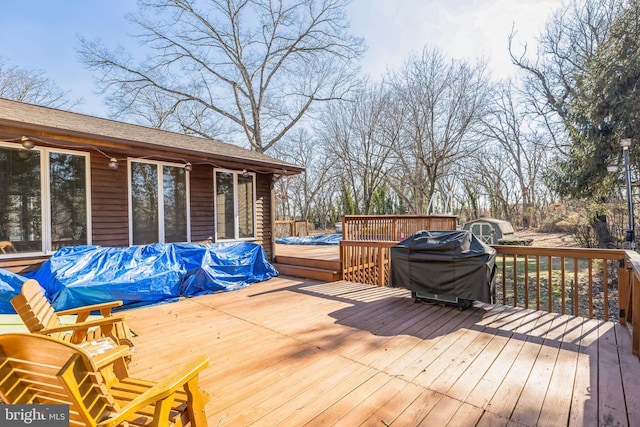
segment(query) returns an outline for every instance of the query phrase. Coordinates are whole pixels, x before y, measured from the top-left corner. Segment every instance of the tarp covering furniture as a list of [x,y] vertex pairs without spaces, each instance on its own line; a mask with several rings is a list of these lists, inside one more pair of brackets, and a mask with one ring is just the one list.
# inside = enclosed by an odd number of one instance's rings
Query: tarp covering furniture
[[[195,244],[155,244],[119,248],[95,246],[82,246],[66,247],[59,250],[36,271],[28,274],[28,278],[36,279],[44,289],[47,297],[56,311],[121,299],[125,307],[139,306],[203,294],[234,290],[275,277],[279,274],[268,261],[261,245],[250,242]],[[0,289],[8,288],[6,292],[0,295],[0,313],[15,313],[8,302],[19,293],[21,284],[25,279],[8,275],[10,282],[5,284],[3,278],[8,272],[0,271]],[[7,310],[3,310],[5,300]]]
[[268,261],[265,252],[261,245],[249,242],[241,242],[239,243],[198,244],[176,244],[175,249],[184,267],[186,272],[180,286],[180,295],[189,296],[233,290],[242,288],[251,284],[267,280],[279,274]]
[[459,231],[421,231],[391,247],[391,262],[390,281],[392,287],[401,287],[411,290],[413,297],[457,303],[462,310],[476,300],[488,303],[492,303],[493,287],[493,274],[495,266],[496,250],[482,242],[468,230]]
[[20,293],[23,284],[27,279],[24,277],[4,269],[0,269],[0,313],[15,313],[15,312],[10,302],[10,300]]
[[297,236],[277,238],[275,242],[279,244],[302,245],[339,245],[342,238],[342,234],[329,234],[325,235],[305,236]]

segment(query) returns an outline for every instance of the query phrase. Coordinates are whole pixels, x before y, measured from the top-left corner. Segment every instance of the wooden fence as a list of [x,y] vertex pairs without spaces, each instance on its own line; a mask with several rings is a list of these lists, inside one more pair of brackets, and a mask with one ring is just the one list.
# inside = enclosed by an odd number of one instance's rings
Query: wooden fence
[[309,234],[309,226],[308,221],[304,220],[275,220],[275,231],[276,237],[308,236]]
[[455,230],[457,226],[457,217],[449,215],[431,215],[427,216],[405,215],[345,215],[342,219],[343,235],[342,240],[349,241],[398,241],[410,236],[421,230]]

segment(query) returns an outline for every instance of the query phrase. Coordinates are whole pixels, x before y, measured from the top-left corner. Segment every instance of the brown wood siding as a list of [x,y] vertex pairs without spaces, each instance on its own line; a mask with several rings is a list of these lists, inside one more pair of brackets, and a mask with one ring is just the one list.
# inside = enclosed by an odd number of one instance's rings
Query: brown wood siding
[[92,217],[92,243],[96,245],[121,247],[129,245],[128,195],[127,172],[127,165],[125,160],[121,160],[118,170],[112,170],[108,168],[108,159],[102,156],[91,152],[91,183]]
[[272,262],[274,253],[272,238],[272,224],[273,222],[271,204],[271,192],[272,174],[256,174],[256,234],[257,238],[256,242],[262,245],[268,259]]
[[[121,161],[117,170],[108,169],[108,158],[92,149],[88,149],[90,154],[91,194],[92,244],[96,245],[116,247],[127,247],[129,243],[128,182],[126,154],[111,150],[107,153],[116,157]],[[215,235],[215,225],[214,206],[215,200],[213,166],[203,165],[193,165],[190,178],[191,241],[202,242]],[[268,260],[272,261],[274,254],[272,226],[273,221],[272,206],[272,173],[256,173],[256,243],[263,245]],[[7,267],[16,272],[22,272],[33,269],[48,256],[40,256],[35,259],[0,259],[0,268]],[[80,147],[73,150],[83,151]]]
[[192,242],[197,242],[204,241],[211,237],[215,236],[214,223],[214,193],[213,170],[212,166],[202,165],[194,165],[190,175],[190,196],[191,230],[191,238]]

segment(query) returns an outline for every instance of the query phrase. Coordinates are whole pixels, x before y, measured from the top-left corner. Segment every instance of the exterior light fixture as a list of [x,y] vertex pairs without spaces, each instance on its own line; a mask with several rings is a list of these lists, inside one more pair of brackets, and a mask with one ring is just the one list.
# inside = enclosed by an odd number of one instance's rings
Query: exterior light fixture
[[26,136],[22,136],[20,140],[23,148],[29,150],[33,149],[35,147],[35,143],[30,137]]
[[192,169],[192,164],[190,162],[186,162],[185,166],[184,164],[184,169],[188,172],[190,172]]
[[622,147],[623,155],[623,164],[611,164],[607,165],[607,171],[613,173],[617,172],[624,169],[625,175],[628,210],[628,227],[625,233],[625,241],[629,243],[629,248],[633,250],[635,249],[635,221],[634,217],[633,194],[631,180],[631,176],[629,152],[633,140],[629,138],[624,138],[619,141],[619,145]]
[[113,170],[117,170],[119,165],[118,162],[118,161],[115,157],[111,157],[108,163],[108,165],[109,169]]
[[625,171],[626,185],[628,208],[628,218],[629,224],[626,233],[626,241],[629,242],[631,250],[635,249],[635,227],[633,203],[633,195],[631,181],[631,176],[629,150],[632,142],[630,138],[620,139],[620,146],[622,147],[623,153]]

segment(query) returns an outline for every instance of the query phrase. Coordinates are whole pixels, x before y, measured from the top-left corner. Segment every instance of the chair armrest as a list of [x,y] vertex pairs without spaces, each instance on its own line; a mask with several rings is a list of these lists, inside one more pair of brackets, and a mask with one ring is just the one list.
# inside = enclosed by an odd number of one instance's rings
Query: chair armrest
[[115,345],[115,346],[101,353],[93,355],[90,350],[85,347],[82,348],[91,355],[96,367],[101,368],[114,363],[114,362],[119,360],[130,355],[131,354],[130,347],[126,345]]
[[79,315],[84,313],[88,314],[93,311],[100,311],[104,316],[105,312],[109,314],[112,308],[118,307],[123,305],[123,301],[117,300],[119,301],[114,301],[96,304],[79,307],[60,311],[56,311],[56,315],[60,316],[65,315]]
[[120,412],[109,418],[102,421],[97,425],[106,427],[117,426],[121,424],[139,410],[149,405],[167,398],[173,394],[180,388],[193,379],[209,364],[209,358],[203,355],[195,358],[186,364],[178,368],[178,370],[163,379],[131,401],[126,405],[122,406]]
[[38,333],[43,334],[49,334],[59,332],[79,330],[87,329],[93,327],[97,327],[105,325],[109,325],[126,320],[124,315],[115,315],[109,317],[89,320],[72,324],[68,324],[49,328],[45,328],[38,331]]
[[131,357],[131,348],[127,345],[117,345],[110,339],[108,339],[113,346],[105,350],[100,353],[95,353],[91,347],[91,343],[84,343],[79,345],[91,356],[96,367],[100,372],[103,378],[105,384],[109,389],[114,384],[125,378],[129,378],[127,359]]

